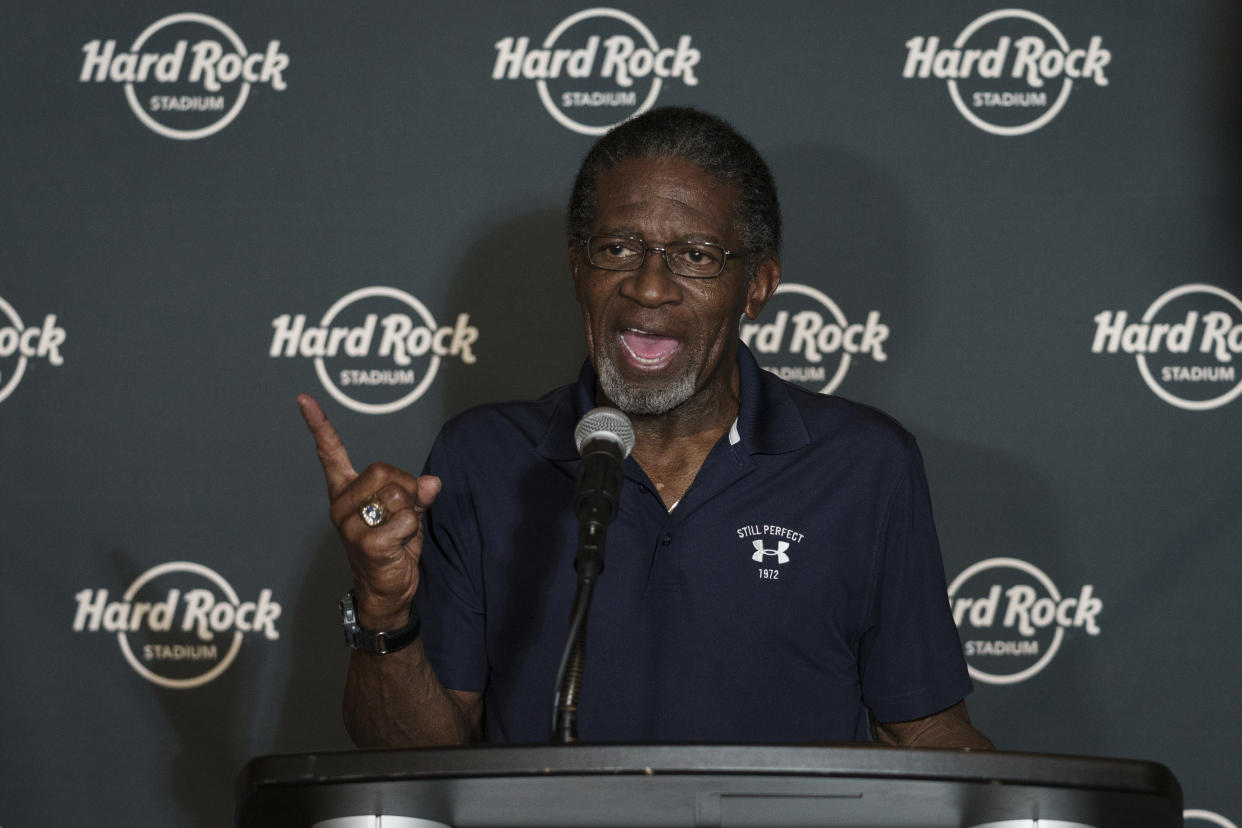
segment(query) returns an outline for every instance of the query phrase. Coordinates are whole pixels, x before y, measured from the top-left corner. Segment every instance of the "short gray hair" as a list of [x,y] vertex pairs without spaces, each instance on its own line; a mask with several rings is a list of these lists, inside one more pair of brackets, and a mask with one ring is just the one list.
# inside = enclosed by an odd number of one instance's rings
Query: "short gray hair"
[[767,165],[755,147],[722,119],[689,107],[663,107],[654,109],[618,125],[597,141],[583,160],[575,181],[568,206],[567,230],[570,241],[584,241],[590,234],[597,207],[596,183],[599,175],[625,161],[640,158],[670,158],[684,160],[699,166],[717,180],[734,185],[738,193],[735,209],[735,226],[742,246],[752,253],[778,256],[781,242],[781,216],[775,183]]

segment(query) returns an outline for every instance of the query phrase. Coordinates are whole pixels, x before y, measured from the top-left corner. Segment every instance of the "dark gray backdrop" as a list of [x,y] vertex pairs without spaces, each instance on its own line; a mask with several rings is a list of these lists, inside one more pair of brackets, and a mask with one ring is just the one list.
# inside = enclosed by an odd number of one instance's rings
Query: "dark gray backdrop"
[[[337,708],[345,663],[334,607],[349,578],[326,513],[319,468],[292,399],[301,390],[321,398],[359,465],[381,458],[417,469],[443,419],[476,402],[536,394],[572,378],[581,357],[580,328],[564,264],[561,204],[590,137],[559,124],[541,103],[534,78],[492,78],[499,41],[527,36],[532,49],[585,4],[178,4],[61,2],[10,7],[2,32],[3,264],[0,270],[0,573],[8,630],[0,647],[0,825],[227,825],[237,770],[254,754],[347,747]],[[1193,409],[1166,400],[1218,398],[1238,384],[1237,361],[1198,352],[1209,313],[1232,329],[1242,323],[1239,235],[1239,12],[1232,2],[1038,3],[981,23],[961,48],[990,49],[1010,38],[1005,78],[959,80],[968,110],[1003,125],[1026,123],[1053,105],[1065,76],[1050,77],[1042,105],[973,107],[975,91],[1026,101],[1039,89],[1008,75],[1021,37],[1107,50],[1106,85],[1080,76],[1052,120],[1023,135],[994,135],[955,108],[944,77],[903,77],[911,38],[938,36],[941,49],[1001,5],[904,2],[629,3],[622,7],[665,49],[690,36],[694,79],[665,78],[657,103],[696,105],[730,118],[771,160],[787,214],[786,282],[815,289],[853,325],[878,311],[885,359],[856,353],[835,392],[885,408],[919,436],[931,481],[949,580],[980,563],[954,596],[978,601],[1003,588],[993,623],[961,626],[982,674],[969,706],[1000,748],[1157,759],[1179,774],[1189,807],[1242,819],[1232,753],[1239,737],[1240,401]],[[271,356],[275,319],[302,314],[311,328],[345,295],[366,287],[395,287],[415,298],[439,326],[474,328],[473,363],[449,353],[420,398],[389,414],[361,413],[329,395],[309,356]],[[152,27],[141,52],[171,55],[178,40],[231,42],[217,25],[169,16],[193,10],[223,24],[276,71],[252,83],[241,111],[212,135],[181,140],[159,133],[130,109],[123,80],[82,78],[87,44],[115,40],[114,58]],[[267,590],[280,611],[267,630],[240,631],[237,654],[215,678],[192,687],[164,687],[129,664],[115,630],[121,611],[179,596],[174,630],[159,634],[141,620],[124,634],[138,668],[187,683],[222,663],[234,635],[228,589],[245,605]],[[1152,311],[1151,323],[1197,322],[1191,352],[1147,354],[1154,382],[1144,381],[1134,353],[1094,351],[1098,313],[1125,311],[1134,324],[1168,291],[1198,284]],[[153,97],[196,107],[215,93],[188,80],[195,53],[185,54],[176,82],[134,83],[139,108],[167,129],[204,129],[224,112],[151,112]],[[407,385],[345,390],[374,405],[411,391],[401,366],[378,356],[378,333],[366,357],[326,359],[332,378],[352,369]],[[1003,621],[1024,583],[1030,596],[1076,601],[1029,637]],[[589,35],[642,37],[625,19],[598,15],[567,28],[556,48],[585,49]],[[192,591],[219,609],[220,630],[210,642],[180,629]],[[334,324],[353,326],[412,308],[382,295],[343,309]],[[549,80],[550,93],[628,91],[600,75],[602,44],[590,78]],[[571,110],[602,124],[634,112],[624,105]],[[789,312],[829,310],[805,294],[789,295]],[[1199,379],[1161,381],[1165,367],[1197,367]],[[415,385],[431,367],[425,355],[410,362]],[[241,82],[219,91],[230,109]],[[641,104],[651,77],[633,84]]]

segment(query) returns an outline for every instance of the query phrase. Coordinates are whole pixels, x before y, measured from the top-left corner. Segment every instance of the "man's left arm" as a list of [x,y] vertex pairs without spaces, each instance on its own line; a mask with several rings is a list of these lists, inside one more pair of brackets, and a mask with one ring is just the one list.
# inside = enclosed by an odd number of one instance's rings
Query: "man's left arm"
[[977,750],[995,750],[994,746],[987,737],[973,726],[964,701],[960,701],[950,707],[932,715],[908,721],[894,722],[872,722],[872,737],[881,744],[906,747],[954,748]]
[[963,700],[972,688],[958,632],[947,598],[947,587],[921,454],[912,436],[902,430],[893,485],[876,547],[881,551],[875,624],[860,654],[863,700],[871,714],[871,736],[878,743],[896,746],[993,750],[991,742],[973,726]]

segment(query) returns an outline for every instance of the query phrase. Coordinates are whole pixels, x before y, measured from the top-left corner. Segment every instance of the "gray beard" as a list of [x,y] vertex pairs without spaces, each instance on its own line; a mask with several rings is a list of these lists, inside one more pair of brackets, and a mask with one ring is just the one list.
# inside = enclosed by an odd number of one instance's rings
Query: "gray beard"
[[602,356],[596,369],[601,387],[608,399],[624,413],[636,415],[659,415],[667,412],[687,401],[694,393],[694,379],[689,373],[685,373],[663,387],[647,389],[633,388],[623,379],[612,360],[606,356]]

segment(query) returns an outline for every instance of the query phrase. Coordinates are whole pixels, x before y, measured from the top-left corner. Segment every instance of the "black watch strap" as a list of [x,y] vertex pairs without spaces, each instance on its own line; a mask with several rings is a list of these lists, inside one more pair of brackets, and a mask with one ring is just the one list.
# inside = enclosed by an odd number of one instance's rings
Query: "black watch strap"
[[417,639],[420,628],[420,618],[413,601],[411,601],[409,619],[406,625],[396,630],[377,632],[365,629],[358,624],[353,590],[349,590],[340,601],[340,607],[346,645],[353,649],[380,655],[394,652],[407,646]]

